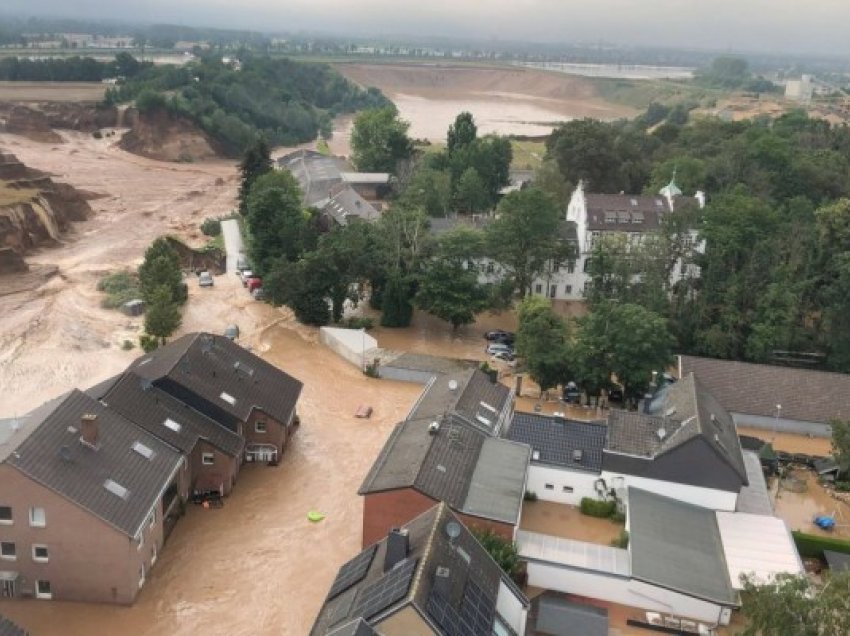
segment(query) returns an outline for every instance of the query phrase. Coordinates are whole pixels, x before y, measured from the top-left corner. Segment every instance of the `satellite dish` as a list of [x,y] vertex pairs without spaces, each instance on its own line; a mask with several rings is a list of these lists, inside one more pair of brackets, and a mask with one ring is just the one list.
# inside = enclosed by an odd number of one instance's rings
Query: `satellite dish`
[[666,430],[662,427],[657,430],[657,435],[659,439],[659,440],[663,441],[665,438],[667,434]]
[[445,527],[445,531],[450,540],[453,541],[457,539],[460,535],[462,530],[460,524],[454,521],[449,521]]
[[450,390],[455,392],[458,388],[458,382],[453,379],[449,381],[448,385]]

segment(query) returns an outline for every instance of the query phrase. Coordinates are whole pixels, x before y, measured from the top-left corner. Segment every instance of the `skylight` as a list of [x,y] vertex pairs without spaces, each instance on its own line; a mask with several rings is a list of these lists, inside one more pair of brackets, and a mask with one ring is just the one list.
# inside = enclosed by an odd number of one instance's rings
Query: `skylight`
[[477,414],[475,418],[479,423],[484,424],[484,425],[489,427],[492,425],[492,421],[489,419],[480,414]]
[[111,493],[125,500],[129,497],[129,490],[111,479],[106,479],[103,485],[106,489]]
[[166,427],[173,431],[178,433],[182,431],[182,427],[180,424],[169,418],[167,418],[163,423]]
[[481,401],[480,406],[489,411],[495,414],[499,413],[498,412],[496,408],[492,406],[485,402]]
[[148,363],[153,359],[149,357],[150,358],[145,358],[144,360],[140,361],[138,366],[142,366]]
[[132,446],[132,450],[134,451],[146,459],[151,460],[154,455],[154,451],[143,443],[136,441]]
[[225,401],[232,405],[236,404],[236,398],[229,394],[225,392],[220,393],[220,398]]

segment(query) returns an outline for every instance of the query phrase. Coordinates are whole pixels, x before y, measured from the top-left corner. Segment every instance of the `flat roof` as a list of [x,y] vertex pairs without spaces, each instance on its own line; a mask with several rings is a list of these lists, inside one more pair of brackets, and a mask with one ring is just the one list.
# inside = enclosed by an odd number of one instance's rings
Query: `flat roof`
[[518,530],[516,538],[519,554],[524,558],[554,563],[575,568],[606,573],[622,577],[629,577],[631,573],[629,554],[627,550],[613,547],[579,541],[523,530]]
[[535,632],[549,636],[608,636],[609,630],[608,611],[603,608],[571,601],[549,594],[544,593],[537,599],[537,617],[535,623]]
[[736,511],[747,513],[773,516],[773,508],[758,454],[752,451],[743,451],[743,457],[748,479],[748,485],[741,487],[736,504]]
[[784,521],[776,517],[746,513],[717,511],[716,515],[730,580],[734,589],[742,590],[741,575],[746,574],[754,576],[757,581],[764,583],[770,582],[779,573],[802,574],[804,569],[791,535]]
[[531,451],[525,444],[511,443],[499,438],[486,438],[483,443],[476,467],[473,473],[462,511],[467,514],[514,523],[518,522],[524,494],[529,459]]

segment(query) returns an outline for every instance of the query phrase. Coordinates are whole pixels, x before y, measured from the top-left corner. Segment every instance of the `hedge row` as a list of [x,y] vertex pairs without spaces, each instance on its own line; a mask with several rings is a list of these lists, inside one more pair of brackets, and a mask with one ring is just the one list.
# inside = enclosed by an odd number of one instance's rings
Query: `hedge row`
[[823,551],[828,550],[841,553],[850,554],[850,541],[833,537],[827,537],[803,533],[798,531],[791,531],[798,551],[802,557],[823,558]]
[[590,516],[602,518],[610,518],[616,511],[616,501],[602,501],[586,497],[580,501],[580,509],[583,514]]

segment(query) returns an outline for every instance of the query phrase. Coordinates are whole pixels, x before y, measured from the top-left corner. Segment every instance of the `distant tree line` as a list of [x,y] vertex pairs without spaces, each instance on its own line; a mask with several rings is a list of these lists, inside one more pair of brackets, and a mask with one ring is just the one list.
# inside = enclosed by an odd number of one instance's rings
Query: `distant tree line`
[[39,60],[31,60],[26,58],[10,57],[0,59],[0,81],[47,81],[98,82],[111,77],[124,76],[129,77],[136,74],[141,68],[153,65],[139,62],[128,53],[121,52],[113,62],[104,63],[89,57],[50,58]]

